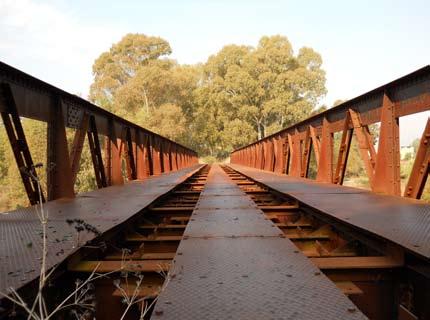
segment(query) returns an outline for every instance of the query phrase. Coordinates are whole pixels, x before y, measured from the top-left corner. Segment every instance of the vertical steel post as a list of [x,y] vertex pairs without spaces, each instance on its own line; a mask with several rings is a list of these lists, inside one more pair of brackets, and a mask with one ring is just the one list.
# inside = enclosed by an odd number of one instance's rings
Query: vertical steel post
[[160,146],[160,142],[157,136],[151,136],[151,142],[152,149],[151,147],[152,152],[153,168],[153,175],[160,175],[162,172],[161,163]]
[[288,139],[290,146],[290,153],[291,161],[289,170],[289,174],[292,176],[296,177],[300,177],[301,173],[301,162],[302,164],[301,158],[300,141],[300,137],[299,133],[297,129],[295,129],[294,135],[288,134]]
[[137,179],[136,164],[134,155],[133,150],[133,141],[130,127],[126,127],[125,130],[125,135],[124,139],[125,147],[125,153],[124,155],[126,160],[126,164],[128,180],[133,180]]
[[375,173],[374,178],[373,191],[393,195],[400,195],[400,154],[399,131],[399,122],[395,115],[394,104],[386,93],[384,93],[381,112],[381,123],[379,139],[378,150],[376,157]]
[[144,136],[143,138],[144,133],[139,131],[140,130],[136,130],[135,134],[136,136],[136,140],[135,147],[136,145],[135,154],[136,154],[135,159],[136,163],[137,179],[140,180],[146,179],[148,175],[147,168],[148,164],[147,163],[147,156],[145,150],[145,141]]
[[331,131],[330,124],[326,118],[323,118],[323,124],[322,131],[320,157],[317,174],[317,181],[324,182],[333,183],[333,134]]
[[108,180],[108,185],[123,185],[124,181],[122,174],[122,164],[120,150],[120,145],[121,141],[117,137],[116,133],[115,124],[111,118],[108,124],[109,128],[109,134],[107,138],[105,152],[107,180]]
[[48,200],[53,200],[61,198],[74,198],[74,183],[69,154],[62,108],[62,103],[59,97],[53,96],[51,102],[54,106],[50,109],[51,111],[47,129],[47,137],[48,141],[47,146],[47,178]]

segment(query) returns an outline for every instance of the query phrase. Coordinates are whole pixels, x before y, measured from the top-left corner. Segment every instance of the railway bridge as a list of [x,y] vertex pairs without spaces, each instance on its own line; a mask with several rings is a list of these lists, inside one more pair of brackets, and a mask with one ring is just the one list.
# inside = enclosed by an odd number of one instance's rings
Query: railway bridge
[[[0,319],[324,319],[430,319],[430,205],[420,199],[430,170],[430,121],[425,128],[408,182],[401,194],[399,118],[430,109],[430,65],[423,68],[231,153],[230,164],[199,164],[196,152],[119,117],[88,102],[0,62],[0,112],[16,164],[28,198],[29,206],[0,214]],[[34,162],[22,123],[25,118],[46,122],[47,161],[43,168]],[[371,190],[343,186],[351,144],[356,139]],[[85,140],[89,145],[97,190],[76,194],[74,188]],[[368,126],[378,124],[379,136],[374,138]],[[41,183],[41,171],[46,169],[47,183]]]

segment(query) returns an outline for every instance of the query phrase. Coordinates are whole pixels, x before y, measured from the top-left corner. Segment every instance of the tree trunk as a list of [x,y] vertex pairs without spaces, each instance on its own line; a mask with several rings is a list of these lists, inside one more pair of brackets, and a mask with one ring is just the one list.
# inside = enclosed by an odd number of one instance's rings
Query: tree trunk
[[143,89],[143,92],[145,100],[145,104],[147,115],[149,112],[149,105],[147,96],[146,91],[147,90]]
[[261,127],[260,123],[257,123],[258,137],[258,139],[259,141],[262,137]]

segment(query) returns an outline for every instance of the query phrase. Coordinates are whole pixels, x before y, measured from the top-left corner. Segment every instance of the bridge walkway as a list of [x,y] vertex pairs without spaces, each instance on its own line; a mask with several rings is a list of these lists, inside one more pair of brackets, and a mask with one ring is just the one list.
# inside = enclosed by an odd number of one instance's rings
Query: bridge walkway
[[407,198],[377,194],[366,190],[325,183],[312,182],[308,179],[296,178],[282,174],[275,173],[235,164],[228,164],[231,168],[241,173],[249,178],[270,188],[294,198],[300,202],[342,222],[356,228],[362,233],[368,233],[402,247],[408,252],[420,258],[430,260],[430,205],[422,201]]
[[167,285],[160,295],[151,319],[364,319],[365,317],[343,293],[306,257],[294,245],[275,224],[265,218],[263,212],[218,165],[213,165],[208,175],[207,181],[177,251]]
[[[79,243],[76,243],[76,229],[72,221],[82,221],[96,228],[101,235],[122,224],[191,176],[200,169],[203,165],[194,165],[175,172],[150,177],[142,181],[135,181],[127,183],[122,186],[113,186],[77,195],[75,199],[61,199],[44,203],[44,209],[49,215],[47,230],[48,247],[47,264],[47,270],[61,263],[87,243],[96,238],[97,234],[84,232],[79,233]],[[0,214],[0,291],[5,292],[11,287],[17,290],[35,280],[39,277],[42,252],[42,237],[41,224],[38,217],[38,205]]]

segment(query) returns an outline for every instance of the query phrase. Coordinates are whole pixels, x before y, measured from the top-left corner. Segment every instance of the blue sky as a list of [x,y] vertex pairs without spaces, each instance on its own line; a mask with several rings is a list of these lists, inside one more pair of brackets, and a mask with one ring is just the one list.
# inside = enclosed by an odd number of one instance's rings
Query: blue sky
[[[129,32],[161,36],[170,42],[173,50],[172,57],[183,63],[205,62],[208,56],[215,53],[225,45],[233,43],[239,44],[256,45],[262,35],[281,34],[287,36],[296,50],[303,46],[310,46],[321,54],[324,62],[323,67],[327,73],[327,96],[321,101],[329,106],[337,99],[349,99],[430,63],[430,1],[237,1],[125,1],[77,0],[73,1],[57,0],[0,0],[0,60],[73,93],[87,94],[92,79],[91,66],[96,57]],[[428,112],[401,121],[401,144],[408,144],[410,140],[420,135],[427,117]]]

